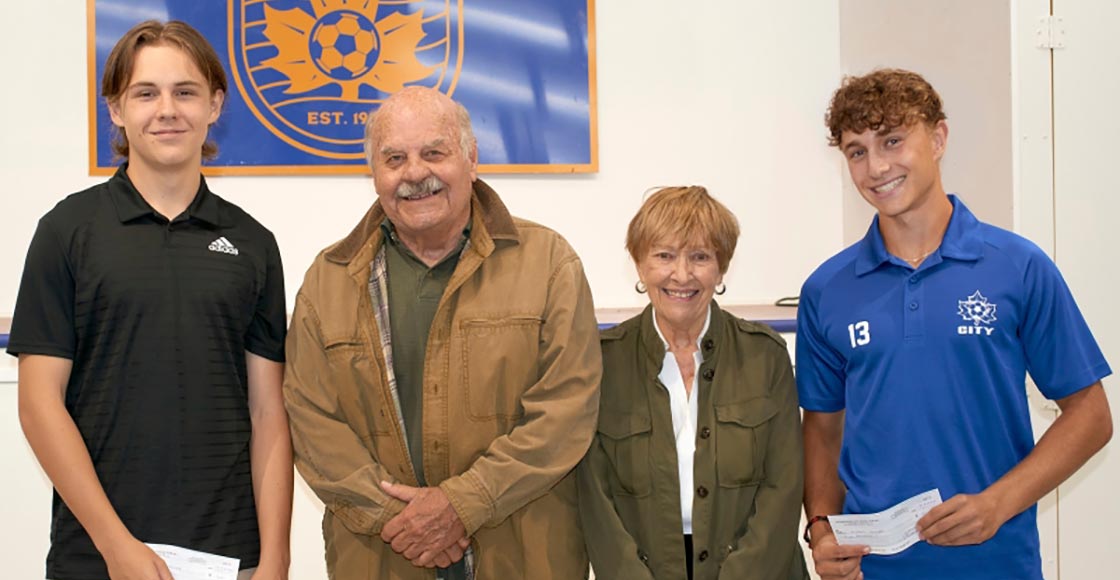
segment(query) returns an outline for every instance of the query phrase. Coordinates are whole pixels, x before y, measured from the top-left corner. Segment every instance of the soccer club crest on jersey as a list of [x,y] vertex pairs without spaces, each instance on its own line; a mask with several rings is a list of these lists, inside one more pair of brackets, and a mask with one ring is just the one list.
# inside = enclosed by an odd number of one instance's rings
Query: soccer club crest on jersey
[[996,330],[990,325],[997,320],[996,313],[997,305],[991,302],[978,290],[964,300],[958,300],[958,314],[967,322],[971,322],[972,326],[964,325],[957,327],[958,335],[968,335],[989,336]]
[[393,93],[412,85],[431,87],[452,95],[463,63],[462,0],[228,0],[230,61],[235,83],[251,112],[273,135],[300,150],[328,159],[353,160],[363,159],[363,130],[368,114]]

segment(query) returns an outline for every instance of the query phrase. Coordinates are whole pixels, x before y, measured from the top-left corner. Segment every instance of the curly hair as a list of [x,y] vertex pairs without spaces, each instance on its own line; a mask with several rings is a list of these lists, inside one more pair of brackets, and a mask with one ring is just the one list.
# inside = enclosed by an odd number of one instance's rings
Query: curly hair
[[839,146],[842,134],[845,130],[860,134],[869,129],[876,131],[911,125],[920,121],[932,126],[945,119],[941,98],[931,85],[919,74],[901,69],[880,69],[862,76],[847,76],[832,97],[825,120],[830,132],[829,141],[830,146]]

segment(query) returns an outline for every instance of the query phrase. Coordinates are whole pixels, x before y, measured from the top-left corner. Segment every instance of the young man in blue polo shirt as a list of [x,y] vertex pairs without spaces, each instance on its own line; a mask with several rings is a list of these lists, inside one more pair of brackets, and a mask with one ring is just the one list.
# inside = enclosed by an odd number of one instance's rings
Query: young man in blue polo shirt
[[202,160],[217,153],[206,135],[220,113],[228,82],[216,52],[199,33],[185,23],[147,21],[134,27],[115,45],[106,62],[102,90],[118,133],[113,149],[126,161],[109,181],[67,197],[41,219],[30,247],[15,310],[8,352],[19,356],[19,415],[27,440],[55,489],[46,577],[52,580],[172,580],[170,566],[147,544],[169,544],[240,560],[239,580],[287,580],[293,472],[289,431],[281,393],[286,325],[282,268],[275,237],[241,209],[211,193],[200,173]]
[[[948,129],[939,96],[921,76],[905,70],[883,70],[847,79],[833,97],[827,117],[832,143],[845,155],[853,184],[878,213],[863,239],[822,264],[804,284],[798,318],[797,379],[802,407],[806,466],[805,504],[816,570],[823,579],[1042,579],[1035,504],[1097,452],[1111,437],[1111,415],[1100,380],[1111,373],[1067,287],[1052,261],[1034,244],[1010,232],[979,222],[958,197],[945,194],[938,169],[947,144]],[[875,513],[935,487],[945,500],[916,524],[922,541],[895,555],[869,555],[866,546],[838,545],[825,515],[843,513]],[[1024,380],[1028,370],[1043,394],[1056,401],[1063,412],[1035,446],[1029,418]]]

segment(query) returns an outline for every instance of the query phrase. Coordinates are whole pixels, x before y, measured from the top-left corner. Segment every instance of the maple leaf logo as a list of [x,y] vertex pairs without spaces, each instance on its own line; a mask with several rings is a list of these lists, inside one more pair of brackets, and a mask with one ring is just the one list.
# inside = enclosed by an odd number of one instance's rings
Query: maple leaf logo
[[958,300],[958,314],[966,321],[972,321],[975,327],[984,324],[989,325],[997,320],[995,313],[998,305],[991,303],[977,290],[965,300]]
[[362,85],[368,85],[385,94],[398,92],[408,83],[428,77],[434,69],[421,63],[415,54],[425,35],[423,10],[408,14],[394,12],[377,21],[379,1],[375,0],[318,0],[310,3],[311,13],[299,8],[281,10],[265,5],[264,12],[266,25],[263,34],[278,51],[277,55],[260,62],[261,66],[271,68],[288,78],[284,93],[294,95],[310,92],[329,85],[340,86],[342,100],[357,100]]

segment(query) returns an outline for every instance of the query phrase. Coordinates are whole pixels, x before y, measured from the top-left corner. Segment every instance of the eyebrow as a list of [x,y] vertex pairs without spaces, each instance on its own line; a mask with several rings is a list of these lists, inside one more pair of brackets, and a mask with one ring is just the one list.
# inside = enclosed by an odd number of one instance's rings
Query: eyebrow
[[[142,87],[146,88],[151,87],[157,87],[156,83],[148,81],[140,81],[127,86],[130,90],[135,88]],[[175,83],[173,86],[178,87],[184,87],[184,86],[201,88],[204,84],[192,80],[190,81],[183,81]]]
[[[889,127],[882,127],[874,133],[878,137],[883,137],[895,132],[900,131],[907,135],[910,131],[906,126],[900,125],[901,126]],[[847,144],[840,147],[844,152],[855,146],[862,146],[862,144],[858,142],[858,139],[854,139]]]
[[[422,149],[428,149],[441,147],[446,145],[446,139],[442,138],[435,139],[437,140],[426,143],[422,146]],[[384,155],[392,153],[403,153],[404,151],[394,147],[387,146],[380,149],[380,153]]]

